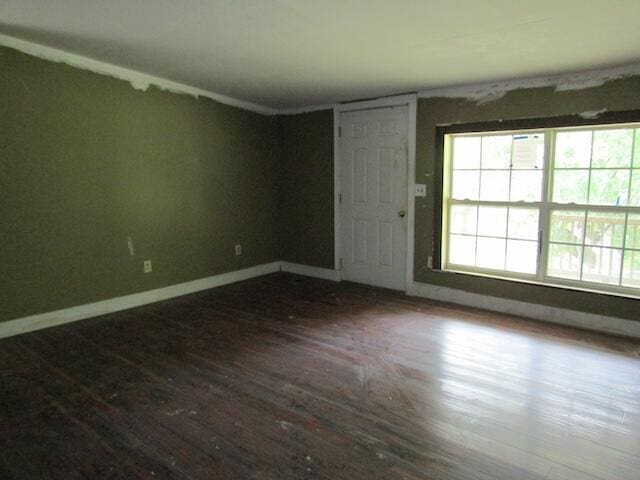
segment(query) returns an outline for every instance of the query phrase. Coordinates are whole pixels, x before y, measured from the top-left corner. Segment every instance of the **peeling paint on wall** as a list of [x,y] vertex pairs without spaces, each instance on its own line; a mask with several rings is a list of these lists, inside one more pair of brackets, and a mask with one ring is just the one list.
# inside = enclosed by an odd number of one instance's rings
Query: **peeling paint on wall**
[[170,80],[139,72],[57,49],[0,34],[0,46],[4,46],[41,59],[57,63],[61,63],[84,70],[129,82],[134,90],[147,91],[152,85],[161,90],[177,94],[183,94],[192,96],[196,98],[204,97],[226,105],[251,111],[265,115],[277,115],[277,110],[250,102],[230,97],[194,87]]
[[600,86],[611,81],[633,76],[640,75],[640,63],[608,69],[604,69],[578,73],[501,82],[453,87],[448,87],[425,90],[417,93],[419,98],[432,98],[436,97],[447,98],[461,98],[471,101],[475,101],[477,106],[498,100],[505,96],[508,92],[521,89],[554,87],[557,92],[586,89]]
[[[129,82],[135,90],[146,91],[152,86],[171,93],[191,95],[196,98],[202,97],[211,99],[220,103],[266,115],[290,115],[332,109],[336,104],[311,105],[299,108],[283,109],[272,108],[183,84],[177,82],[95,60],[76,54],[0,34],[0,46],[5,46],[42,59],[67,65]],[[463,86],[435,88],[417,92],[419,98],[462,98],[482,105],[500,100],[509,92],[520,89],[554,87],[557,92],[586,89],[600,86],[610,81],[640,75],[640,62],[629,65],[584,72],[543,77],[530,78]]]
[[585,119],[593,119],[597,118],[608,111],[605,107],[603,109],[595,111],[588,111],[582,112],[579,116]]

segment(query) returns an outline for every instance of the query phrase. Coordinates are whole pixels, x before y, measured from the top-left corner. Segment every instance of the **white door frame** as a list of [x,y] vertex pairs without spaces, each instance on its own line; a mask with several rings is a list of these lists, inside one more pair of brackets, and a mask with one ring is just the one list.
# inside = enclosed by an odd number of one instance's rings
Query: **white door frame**
[[333,109],[334,119],[334,247],[335,256],[334,265],[335,270],[340,271],[342,254],[341,241],[341,220],[340,197],[341,192],[340,145],[340,131],[341,113],[346,112],[396,106],[408,105],[408,133],[407,212],[407,224],[406,267],[405,292],[413,282],[414,264],[415,207],[415,176],[416,154],[416,132],[417,94],[407,94],[376,99],[335,105]]

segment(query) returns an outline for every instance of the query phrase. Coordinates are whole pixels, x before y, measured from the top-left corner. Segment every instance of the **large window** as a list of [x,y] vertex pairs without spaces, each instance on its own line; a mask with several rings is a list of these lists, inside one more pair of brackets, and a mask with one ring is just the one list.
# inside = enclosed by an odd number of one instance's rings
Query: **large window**
[[443,200],[443,269],[450,270],[634,294],[640,294],[640,124],[617,124],[585,127],[455,134],[445,134]]

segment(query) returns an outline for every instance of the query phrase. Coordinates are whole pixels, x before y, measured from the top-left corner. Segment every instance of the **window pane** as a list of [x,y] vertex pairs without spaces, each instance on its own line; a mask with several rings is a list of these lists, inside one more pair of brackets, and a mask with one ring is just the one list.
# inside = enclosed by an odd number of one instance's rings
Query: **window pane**
[[587,193],[589,174],[589,170],[557,170],[554,172],[553,187],[553,201],[559,203],[576,203],[583,204],[587,202]]
[[492,236],[497,237],[506,237],[507,213],[507,207],[491,207],[481,206],[479,208],[478,235]]
[[609,168],[624,167],[629,167],[631,160],[633,137],[633,129],[616,129],[614,130],[602,130],[594,132],[593,143],[593,149],[592,168],[603,167]]
[[640,251],[630,250],[626,250],[624,254],[624,264],[622,278],[622,285],[625,286],[639,288],[640,286]]
[[551,219],[550,241],[578,244],[583,244],[583,237],[585,218],[585,211],[561,211],[557,210],[552,212]]
[[555,168],[588,168],[590,164],[592,135],[591,131],[580,131],[578,132],[559,132],[556,136]]
[[503,136],[488,136],[482,138],[482,169],[509,169],[511,161],[511,151],[512,135],[505,135]]
[[593,170],[591,176],[589,198],[589,204],[608,205],[626,205],[629,186],[629,170]]
[[482,171],[481,178],[481,188],[480,199],[482,200],[497,201],[507,201],[509,197],[509,171]]
[[579,279],[580,275],[580,270],[582,247],[573,245],[551,244],[549,246],[548,267],[547,274],[554,277],[572,279]]
[[544,164],[544,134],[521,134],[513,136],[513,140],[511,166],[514,169],[542,169]]
[[640,206],[640,170],[633,170],[631,184],[630,194],[629,205],[634,206]]
[[453,264],[472,266],[475,266],[476,237],[456,235],[450,235],[449,250],[449,262]]
[[480,169],[480,137],[457,137],[454,139],[453,156],[453,169]]
[[[605,125],[576,130],[552,129],[553,134],[548,137],[544,131],[526,130],[518,133],[490,132],[451,136],[451,156],[448,161],[451,184],[444,190],[451,194],[446,225],[448,243],[443,250],[447,264],[467,271],[510,272],[523,278],[534,278],[537,272],[551,279],[567,279],[566,284],[597,284],[614,291],[618,285],[640,289],[640,211],[640,192],[640,126]],[[545,232],[545,265],[540,265],[540,229]],[[553,149],[549,153],[547,139]],[[548,224],[541,224],[541,215]],[[547,196],[547,178],[550,190]]]
[[537,209],[517,208],[509,208],[508,236],[509,238],[520,239],[537,240],[539,228],[538,224],[539,220],[539,213]]
[[640,128],[635,129],[635,138],[634,155],[634,159],[633,164],[635,168],[640,168]]
[[625,223],[625,213],[597,212],[590,211],[587,215],[587,227],[585,239],[585,244],[590,245],[609,247],[616,247],[621,248],[623,243]]
[[513,201],[540,201],[542,194],[542,171],[513,171],[511,179],[510,200]]
[[506,270],[514,272],[533,274],[536,273],[537,266],[538,246],[538,242],[515,240],[507,240],[507,251]]
[[497,270],[504,270],[505,266],[505,254],[506,240],[492,238],[478,237],[477,246],[477,258],[476,265],[479,267]]
[[451,233],[467,234],[476,235],[477,217],[477,207],[475,206],[456,205],[451,207],[451,225],[450,229]]
[[625,248],[637,249],[640,250],[640,214],[629,214],[627,222]]
[[461,200],[466,199],[473,200],[477,200],[479,195],[479,171],[453,171],[452,188],[452,198]]
[[619,284],[621,266],[622,262],[622,251],[615,249],[588,246],[584,248],[583,259],[583,269],[582,280],[600,283],[615,284]]

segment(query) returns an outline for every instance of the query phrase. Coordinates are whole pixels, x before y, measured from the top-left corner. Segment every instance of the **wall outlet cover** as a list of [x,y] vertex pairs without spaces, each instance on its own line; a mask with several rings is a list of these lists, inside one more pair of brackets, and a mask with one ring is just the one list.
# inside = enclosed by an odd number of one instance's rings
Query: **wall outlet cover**
[[414,193],[416,197],[425,197],[426,195],[426,184],[415,184],[415,191]]
[[152,264],[151,260],[145,260],[144,263],[144,273],[151,273],[152,271]]

